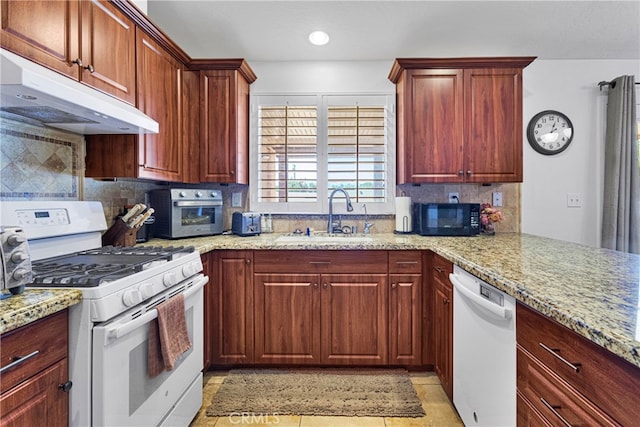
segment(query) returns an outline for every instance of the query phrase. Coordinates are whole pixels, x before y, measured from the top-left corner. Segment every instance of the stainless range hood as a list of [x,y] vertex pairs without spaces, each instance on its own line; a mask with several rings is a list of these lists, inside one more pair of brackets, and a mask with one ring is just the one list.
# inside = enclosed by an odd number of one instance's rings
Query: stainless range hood
[[4,49],[0,49],[0,111],[36,120],[44,125],[61,129],[80,134],[125,134],[158,133],[159,127],[157,122],[129,104],[80,83],[12,53]]

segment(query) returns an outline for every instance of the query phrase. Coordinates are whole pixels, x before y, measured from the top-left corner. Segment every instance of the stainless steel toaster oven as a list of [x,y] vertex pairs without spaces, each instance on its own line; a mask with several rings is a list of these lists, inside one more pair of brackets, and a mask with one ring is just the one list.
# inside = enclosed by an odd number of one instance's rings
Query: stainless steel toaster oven
[[152,236],[171,239],[219,234],[223,232],[222,210],[223,206],[222,192],[218,190],[206,189],[162,189],[149,192],[149,205],[155,209],[155,222],[152,229]]

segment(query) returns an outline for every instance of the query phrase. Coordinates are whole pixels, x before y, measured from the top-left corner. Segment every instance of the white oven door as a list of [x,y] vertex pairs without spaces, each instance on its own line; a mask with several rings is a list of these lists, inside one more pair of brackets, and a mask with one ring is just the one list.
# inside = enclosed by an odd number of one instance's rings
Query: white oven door
[[[209,281],[206,276],[198,275],[176,286],[159,297],[154,297],[147,303],[94,328],[93,342],[92,391],[92,425],[97,426],[157,426],[174,412],[191,414],[188,423],[202,404],[201,384],[197,385],[199,393],[193,393],[195,379],[200,378],[203,365],[203,286]],[[164,300],[174,296],[180,292],[184,293],[186,322],[192,347],[179,358],[172,371],[164,371],[153,379],[147,376],[147,366],[149,322],[157,317],[157,311],[154,307]]]

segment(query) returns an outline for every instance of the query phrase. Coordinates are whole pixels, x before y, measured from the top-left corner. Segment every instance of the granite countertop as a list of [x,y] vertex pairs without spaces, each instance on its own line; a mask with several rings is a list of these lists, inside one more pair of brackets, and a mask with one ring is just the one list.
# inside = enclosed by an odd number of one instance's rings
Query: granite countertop
[[373,234],[371,241],[356,241],[338,237],[330,242],[320,241],[282,242],[278,234],[263,234],[259,236],[243,237],[228,235],[182,239],[174,241],[155,239],[148,243],[154,245],[178,245],[193,246],[202,253],[225,249],[272,249],[349,250],[432,250],[494,286],[637,366],[640,367],[640,256],[525,234],[499,233],[494,236],[456,237],[426,237],[415,235]]
[[0,300],[0,334],[13,330],[47,316],[79,303],[83,300],[81,291],[73,289],[27,289],[18,295],[13,295],[5,299]]

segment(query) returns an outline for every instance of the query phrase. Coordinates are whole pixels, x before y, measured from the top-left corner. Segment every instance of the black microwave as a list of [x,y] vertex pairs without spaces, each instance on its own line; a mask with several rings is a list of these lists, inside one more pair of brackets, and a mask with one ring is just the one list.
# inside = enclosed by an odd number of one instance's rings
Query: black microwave
[[418,234],[425,236],[472,236],[480,233],[480,204],[468,203],[416,203],[413,205],[414,231]]

